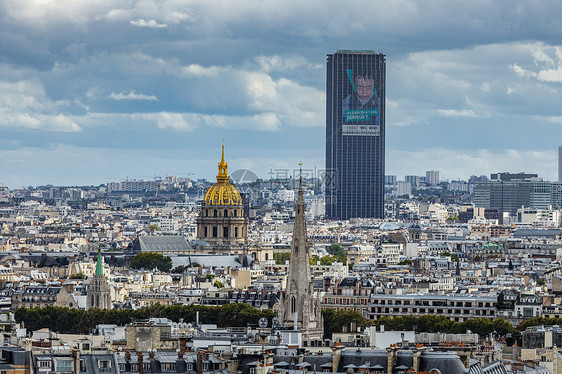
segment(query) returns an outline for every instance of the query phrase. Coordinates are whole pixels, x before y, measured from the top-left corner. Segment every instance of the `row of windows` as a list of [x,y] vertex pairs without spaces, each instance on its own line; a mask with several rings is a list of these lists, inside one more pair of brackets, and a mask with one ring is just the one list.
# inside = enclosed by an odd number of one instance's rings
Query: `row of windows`
[[459,315],[494,316],[495,314],[494,310],[481,310],[467,309],[463,310],[459,309],[452,309],[430,308],[405,308],[407,307],[400,308],[396,307],[392,308],[386,307],[378,307],[374,308],[371,308],[371,313],[376,314],[401,313],[432,313],[443,314],[443,313]]
[[352,299],[332,298],[326,298],[325,301],[328,304],[335,303],[333,304],[350,305],[367,305],[368,303],[368,299]]
[[56,296],[44,296],[46,297],[40,296],[23,296],[21,300],[23,302],[42,301],[56,301]]
[[[67,360],[56,359],[55,361],[56,367],[56,371],[63,372],[73,372],[73,361],[66,359]],[[111,369],[111,360],[98,360],[98,368],[102,371],[106,371]],[[52,368],[52,362],[50,359],[46,360],[43,359],[38,361],[39,368]],[[82,358],[80,361],[80,371],[86,371],[86,367],[85,363]],[[5,374],[5,372],[0,372],[0,374]]]
[[224,211],[223,211],[216,209],[205,209],[205,217],[238,217],[238,211],[237,209],[232,211],[232,214],[229,215],[228,209],[224,209]]
[[[223,231],[222,236],[224,238],[228,238],[229,236],[229,228],[227,227],[223,227]],[[214,226],[216,227],[212,227],[212,237],[217,239],[218,235],[218,227]],[[240,234],[239,236],[239,231],[238,227],[234,227],[234,235],[231,237],[237,238],[242,236]],[[204,227],[204,237],[209,237],[208,227]]]
[[374,304],[387,305],[405,305],[428,306],[435,306],[468,307],[485,307],[489,308],[491,307],[495,307],[495,304],[490,302],[468,302],[452,301],[446,302],[448,301],[432,300],[434,301],[426,300],[417,300],[413,301],[407,300],[380,300],[374,299],[372,303]]
[[[176,372],[176,363],[162,363],[161,366],[162,371],[169,372]],[[151,372],[151,363],[143,363],[143,372]],[[131,364],[130,372],[138,372],[139,368],[138,364]],[[120,372],[126,372],[126,365],[120,362],[119,367]],[[186,371],[193,371],[193,363],[186,363]],[[203,371],[208,371],[208,364],[204,362],[203,367]]]

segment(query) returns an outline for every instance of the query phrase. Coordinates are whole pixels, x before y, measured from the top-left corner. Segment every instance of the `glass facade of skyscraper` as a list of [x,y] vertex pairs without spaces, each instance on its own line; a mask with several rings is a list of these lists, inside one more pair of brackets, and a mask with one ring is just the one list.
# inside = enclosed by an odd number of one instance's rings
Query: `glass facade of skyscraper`
[[385,132],[385,55],[371,51],[339,51],[327,56],[326,154],[326,217],[338,219],[361,218],[384,218]]

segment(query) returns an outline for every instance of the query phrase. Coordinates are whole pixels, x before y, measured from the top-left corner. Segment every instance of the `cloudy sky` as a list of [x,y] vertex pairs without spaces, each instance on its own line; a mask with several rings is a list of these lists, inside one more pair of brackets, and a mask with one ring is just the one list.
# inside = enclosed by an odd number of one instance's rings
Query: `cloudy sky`
[[562,1],[477,0],[473,1],[424,1],[216,0],[1,0],[0,5],[0,181],[12,188],[47,183],[58,185],[100,184],[122,179],[172,175],[214,178],[223,138],[230,169],[249,168],[265,179],[269,170],[294,169],[300,160],[307,167],[323,168],[325,147],[325,56],[340,49],[372,49],[387,55],[386,174],[424,174],[426,170],[440,170],[442,178],[450,180],[500,171],[535,172],[549,181],[557,178],[557,147],[562,144]]

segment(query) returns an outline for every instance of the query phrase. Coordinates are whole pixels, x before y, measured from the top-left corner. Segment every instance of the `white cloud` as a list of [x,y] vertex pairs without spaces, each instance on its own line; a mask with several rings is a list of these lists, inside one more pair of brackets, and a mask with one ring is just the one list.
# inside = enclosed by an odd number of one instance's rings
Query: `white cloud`
[[[196,77],[199,81],[182,81],[181,85],[189,94],[195,98],[196,104],[203,112],[213,114],[215,107],[222,109],[226,107],[238,113],[230,117],[240,117],[240,112],[244,112],[243,118],[252,118],[256,115],[262,115],[268,124],[265,129],[276,131],[283,126],[298,127],[325,126],[325,92],[284,77],[275,79],[265,71],[254,71],[244,66],[235,68],[231,66],[204,66],[197,64],[182,65],[177,61],[166,61],[160,58],[157,62],[172,74],[177,74],[187,79]],[[259,131],[264,126],[248,126]],[[271,114],[275,112],[275,119]]]
[[201,120],[200,116],[196,114],[176,113],[161,112],[157,113],[138,113],[131,116],[136,119],[138,118],[155,122],[159,128],[163,129],[167,128],[171,128],[178,131],[192,131],[196,129],[200,126]]
[[185,66],[181,68],[181,73],[186,76],[191,76],[200,78],[205,77],[210,77],[215,78],[221,73],[225,71],[230,70],[226,67],[220,67],[214,66],[206,67],[196,64],[190,64],[192,65]]
[[521,46],[524,50],[533,60],[531,65],[526,69],[516,63],[511,64],[510,67],[518,76],[522,77],[535,79],[542,82],[557,83],[562,82],[562,46],[551,46],[538,42],[534,43],[522,44]]
[[550,82],[554,82],[558,83],[562,82],[562,67],[560,67],[556,69],[548,69],[539,71],[537,77],[539,81]]
[[46,96],[43,86],[39,82],[27,80],[28,81],[8,82],[4,82],[0,81],[0,127],[5,127],[24,128],[38,130],[65,132],[75,132],[82,130],[69,116],[59,113],[70,104],[65,101],[53,101]]
[[562,124],[562,116],[536,116],[535,119],[552,123],[558,124]]
[[462,118],[477,118],[478,116],[473,110],[469,109],[456,110],[454,109],[438,109],[437,111],[438,115],[445,117]]
[[276,113],[262,113],[251,117],[251,120],[254,124],[254,129],[265,131],[279,131],[282,125],[281,121]]
[[154,101],[158,101],[157,97],[153,95],[149,95],[139,94],[134,91],[132,91],[126,94],[124,93],[119,93],[119,94],[112,92],[109,96],[109,98],[116,100],[139,100]]
[[325,93],[312,87],[303,86],[297,82],[284,78],[275,80],[270,76],[264,73],[245,72],[243,75],[245,83],[245,90],[249,100],[248,107],[252,109],[267,112],[274,112],[279,114],[279,116],[286,125],[298,127],[325,126]]
[[294,70],[299,68],[320,69],[324,67],[319,64],[313,64],[307,61],[304,57],[300,56],[282,56],[278,55],[266,56],[262,55],[255,58],[255,60],[259,65],[263,71],[267,72],[276,71],[284,72],[285,71]]
[[61,132],[76,132],[81,131],[81,127],[76,124],[73,119],[61,114],[57,115],[53,115],[18,113],[10,112],[4,108],[0,108],[0,127],[5,127],[26,128],[28,129]]
[[509,66],[518,76],[526,78],[535,78],[537,77],[537,73],[527,70],[518,65],[519,64],[514,63]]
[[556,102],[562,100],[560,89],[555,84],[562,80],[562,69],[559,64],[562,59],[561,47],[545,45],[539,42],[514,43],[479,45],[466,49],[448,50],[436,50],[412,53],[406,61],[389,61],[387,68],[387,92],[392,93],[395,107],[387,107],[387,125],[392,126],[407,126],[425,124],[435,124],[435,117],[466,119],[488,118],[492,125],[511,117],[516,124],[525,116],[541,115],[545,110],[556,111],[559,107]]
[[280,131],[282,128],[282,122],[278,114],[274,113],[260,113],[260,114],[245,116],[213,116],[213,118],[207,117],[206,122],[208,125],[220,127],[227,130],[236,129],[242,129],[258,131]]
[[144,19],[138,19],[136,20],[131,20],[129,21],[131,25],[139,27],[154,28],[165,28],[169,25],[159,23],[155,20],[152,19],[147,21]]

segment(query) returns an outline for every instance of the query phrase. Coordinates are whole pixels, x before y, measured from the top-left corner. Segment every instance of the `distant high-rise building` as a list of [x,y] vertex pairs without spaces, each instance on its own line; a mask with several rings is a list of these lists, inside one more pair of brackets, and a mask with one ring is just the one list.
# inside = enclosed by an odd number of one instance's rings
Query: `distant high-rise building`
[[562,182],[562,146],[560,146],[558,150],[558,182]]
[[326,218],[348,219],[356,217],[375,218],[384,218],[385,134],[385,55],[371,51],[355,51],[343,50],[327,56],[326,138],[326,167],[329,178],[326,184]]
[[411,186],[411,187],[415,188],[419,187],[421,182],[421,178],[420,176],[410,175],[406,175],[405,178],[405,182],[409,182]]
[[500,173],[494,173],[490,175],[490,179],[493,180],[500,180],[504,181],[515,180],[522,180],[534,178],[538,178],[538,174],[524,173],[525,172],[516,173],[502,172]]
[[473,175],[469,178],[468,183],[473,184],[479,182],[483,182],[488,181],[488,179],[485,175],[477,176]]
[[426,171],[426,184],[429,185],[438,185],[440,182],[439,171],[436,171],[432,170],[430,171]]
[[552,208],[557,209],[562,209],[562,182],[553,182],[551,185],[551,202]]
[[135,192],[155,192],[158,190],[159,182],[157,181],[135,180],[126,180],[128,181],[114,182],[109,182],[107,185],[107,189],[109,193],[118,191]]
[[397,176],[395,175],[385,175],[385,185],[396,185],[397,181]]
[[397,196],[407,195],[411,195],[412,193],[412,186],[410,182],[404,181],[398,181],[396,185],[397,186],[396,191]]
[[486,182],[481,182],[476,184],[473,196],[475,206],[486,208],[497,208],[502,214],[507,212],[514,217],[520,207],[525,207],[541,209],[546,209],[551,205],[557,205],[553,201],[555,194],[553,190],[554,183],[544,181],[535,177],[531,177],[524,179],[496,179]]

